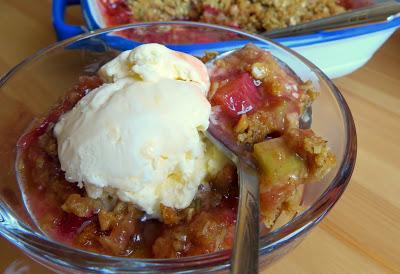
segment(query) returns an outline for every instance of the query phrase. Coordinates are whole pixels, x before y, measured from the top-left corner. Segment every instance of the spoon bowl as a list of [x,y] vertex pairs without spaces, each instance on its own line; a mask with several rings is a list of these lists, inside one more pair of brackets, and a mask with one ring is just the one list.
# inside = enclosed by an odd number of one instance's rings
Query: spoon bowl
[[[260,201],[259,197],[260,193],[259,178],[257,171],[257,164],[252,154],[253,148],[247,145],[238,143],[230,134],[226,134],[225,128],[216,121],[215,122],[212,118],[208,129],[205,134],[209,141],[215,145],[226,157],[236,164],[239,182],[239,201],[235,235],[231,261],[231,273],[258,273],[258,256],[260,225],[259,226],[260,214]],[[311,128],[312,118],[312,109],[310,104],[299,118],[299,127],[303,129]],[[214,62],[231,54],[234,51],[228,51],[213,58],[206,63],[209,73],[213,72]],[[298,82],[302,82],[300,78],[283,62],[279,59],[275,58],[279,65],[285,68]],[[215,116],[219,115],[216,112]]]

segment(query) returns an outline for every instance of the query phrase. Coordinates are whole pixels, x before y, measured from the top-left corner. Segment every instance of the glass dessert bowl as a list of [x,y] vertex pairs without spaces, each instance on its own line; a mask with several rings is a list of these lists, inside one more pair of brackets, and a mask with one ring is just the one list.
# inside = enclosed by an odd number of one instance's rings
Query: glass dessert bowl
[[[134,271],[183,271],[194,270],[203,272],[208,271],[222,271],[229,268],[230,251],[226,250],[195,256],[173,259],[146,259],[117,257],[102,255],[68,246],[45,235],[37,226],[30,207],[25,208],[25,192],[21,193],[20,188],[24,180],[15,171],[14,165],[17,151],[16,146],[18,140],[35,118],[46,116],[77,80],[80,75],[92,74],[98,71],[99,67],[123,50],[134,48],[140,42],[150,42],[161,43],[166,41],[166,35],[155,36],[157,32],[176,34],[183,30],[192,30],[201,34],[213,33],[212,42],[206,40],[202,43],[190,43],[187,36],[183,40],[178,36],[168,38],[168,47],[197,56],[203,56],[206,52],[215,51],[221,54],[232,50],[241,48],[250,42],[268,51],[278,60],[284,63],[304,82],[308,81],[321,93],[313,105],[313,130],[328,140],[337,163],[330,173],[317,183],[306,185],[302,199],[301,208],[294,219],[276,225],[273,230],[260,237],[260,265],[265,266],[277,259],[295,246],[311,227],[318,223],[334,204],[343,192],[348,182],[355,162],[356,142],[354,124],[346,103],[334,85],[314,66],[294,53],[274,43],[255,36],[223,27],[192,23],[173,22],[175,23],[153,23],[133,25],[110,29],[71,39],[55,45],[26,60],[1,79],[1,97],[3,108],[2,130],[3,160],[4,164],[1,169],[2,182],[1,191],[2,198],[1,209],[2,222],[0,227],[2,235],[24,250],[29,256],[53,269],[73,272],[104,271],[129,272]],[[118,37],[118,32],[128,30],[137,33],[135,42]],[[246,75],[237,78],[247,80]],[[47,126],[35,128],[40,131]],[[50,210],[47,206],[42,211]],[[224,100],[217,98],[220,103]],[[33,85],[26,85],[27,81]],[[95,86],[82,89],[91,89]]]

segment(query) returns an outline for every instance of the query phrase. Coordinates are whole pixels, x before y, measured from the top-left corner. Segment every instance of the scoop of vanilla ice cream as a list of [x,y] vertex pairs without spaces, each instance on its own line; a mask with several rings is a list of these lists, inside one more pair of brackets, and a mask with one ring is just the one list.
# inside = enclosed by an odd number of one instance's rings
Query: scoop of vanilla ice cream
[[[226,162],[225,158],[207,143],[203,139],[199,131],[207,129],[211,108],[205,94],[205,85],[209,85],[208,74],[206,81],[201,80],[204,70],[207,74],[204,64],[198,65],[192,56],[187,55],[181,60],[174,60],[183,54],[171,54],[170,50],[160,45],[151,44],[141,46],[129,52],[125,52],[101,68],[100,73],[103,78],[109,81],[83,97],[72,110],[63,115],[55,126],[54,133],[58,142],[58,155],[67,180],[84,185],[90,198],[98,198],[106,191],[124,201],[133,203],[153,217],[159,217],[160,204],[178,209],[188,207],[195,196],[199,185],[205,181],[208,175],[216,173]],[[163,68],[157,66],[156,56],[162,59]],[[149,66],[145,66],[148,59]],[[159,52],[168,53],[164,55]]]
[[199,84],[206,95],[210,86],[209,76],[205,66],[200,60],[190,55],[168,49],[164,45],[152,43],[153,44],[144,44],[135,48],[135,49],[123,52],[117,57],[106,64],[99,70],[99,74],[106,82],[113,82],[126,77],[131,77],[132,79],[155,82],[163,78],[179,80],[190,81]]

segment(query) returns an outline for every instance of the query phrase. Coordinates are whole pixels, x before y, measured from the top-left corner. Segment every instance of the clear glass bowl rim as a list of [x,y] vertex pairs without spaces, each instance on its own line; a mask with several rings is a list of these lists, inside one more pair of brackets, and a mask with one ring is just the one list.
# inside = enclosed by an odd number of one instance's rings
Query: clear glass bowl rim
[[[181,25],[212,28],[218,30],[231,32],[245,36],[255,40],[270,44],[293,55],[304,63],[325,82],[335,97],[345,122],[345,145],[344,156],[337,173],[327,188],[310,208],[297,216],[287,224],[272,232],[260,238],[260,247],[259,251],[260,257],[292,241],[308,231],[323,219],[338,200],[347,186],[355,165],[357,150],[357,141],[355,125],[351,112],[344,98],[338,89],[322,71],[306,59],[294,51],[265,37],[256,34],[252,34],[228,27],[204,23],[181,21],[168,21],[164,22],[156,22],[136,23],[101,29],[73,37],[53,44],[38,51],[21,62],[11,69],[0,78],[0,88],[24,66],[53,50],[81,40],[99,35],[131,28],[167,25]],[[48,252],[49,247],[53,250],[61,250],[65,253],[71,254],[96,261],[112,262],[128,266],[128,270],[143,270],[142,266],[151,267],[164,266],[178,264],[185,268],[194,268],[218,265],[222,267],[229,265],[230,250],[223,251],[197,256],[174,259],[136,259],[103,255],[74,248],[52,240],[32,230],[20,221],[16,220],[20,229],[16,230],[10,229],[2,223],[6,218],[2,217],[2,213],[10,218],[14,218],[9,208],[0,201],[0,234],[34,257],[33,251],[40,252]],[[72,266],[59,259],[51,262],[64,268]],[[204,266],[201,262],[208,262]]]

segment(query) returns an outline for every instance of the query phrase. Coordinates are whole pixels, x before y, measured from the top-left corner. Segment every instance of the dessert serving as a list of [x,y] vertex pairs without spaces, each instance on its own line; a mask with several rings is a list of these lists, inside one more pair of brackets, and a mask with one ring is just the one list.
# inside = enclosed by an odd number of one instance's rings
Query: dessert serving
[[220,137],[245,146],[243,153],[250,153],[256,160],[259,166],[261,222],[265,233],[272,229],[281,214],[295,214],[301,205],[303,184],[319,181],[335,166],[335,158],[324,140],[309,129],[301,129],[299,121],[318,95],[311,82],[303,82],[287,67],[268,52],[250,44],[221,58],[208,61],[207,66],[197,58],[184,53],[173,51],[159,44],[144,44],[132,50],[126,51],[102,66],[96,74],[81,76],[78,82],[58,105],[53,108],[46,117],[33,124],[19,140],[17,166],[26,204],[39,227],[50,237],[78,248],[109,255],[142,258],[171,258],[198,255],[232,248],[238,197],[237,175],[235,166],[205,138],[203,132],[211,127],[220,133]]

